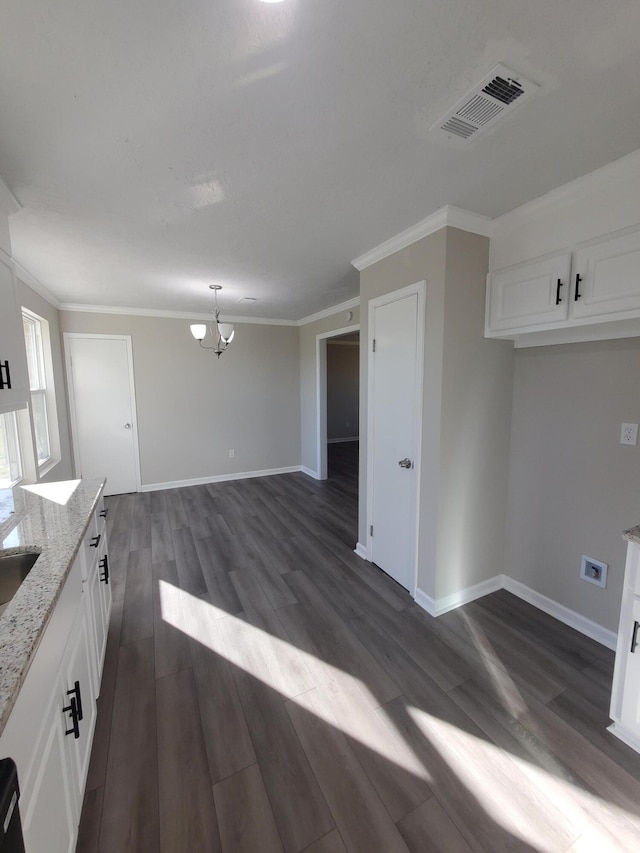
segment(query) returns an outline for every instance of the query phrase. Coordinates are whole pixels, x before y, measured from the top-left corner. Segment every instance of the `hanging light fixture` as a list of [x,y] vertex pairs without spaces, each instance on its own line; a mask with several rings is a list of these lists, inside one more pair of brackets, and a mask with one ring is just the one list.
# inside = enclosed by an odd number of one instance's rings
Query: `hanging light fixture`
[[213,284],[208,287],[214,291],[214,309],[215,323],[209,323],[209,327],[211,334],[215,341],[215,346],[206,346],[202,342],[206,335],[207,331],[207,324],[191,324],[190,329],[191,333],[196,340],[198,340],[202,348],[212,350],[218,358],[227,348],[232,341],[234,336],[234,328],[232,324],[220,322],[219,317],[220,312],[217,299],[217,292],[223,288],[219,285]]

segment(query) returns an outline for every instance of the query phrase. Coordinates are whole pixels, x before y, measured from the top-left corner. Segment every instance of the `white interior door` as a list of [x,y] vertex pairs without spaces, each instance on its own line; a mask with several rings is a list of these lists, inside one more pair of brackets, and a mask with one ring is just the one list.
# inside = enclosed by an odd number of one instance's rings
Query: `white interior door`
[[419,428],[421,416],[422,292],[418,284],[412,288],[413,292],[399,291],[397,297],[389,296],[384,304],[373,304],[370,314],[371,345],[370,378],[369,469],[371,505],[368,550],[371,560],[413,594],[416,583],[416,531],[417,527]]
[[130,336],[107,336],[81,335],[66,333],[65,342],[76,468],[76,476],[86,478],[107,476],[106,495],[134,492],[140,490],[140,481],[131,342]]

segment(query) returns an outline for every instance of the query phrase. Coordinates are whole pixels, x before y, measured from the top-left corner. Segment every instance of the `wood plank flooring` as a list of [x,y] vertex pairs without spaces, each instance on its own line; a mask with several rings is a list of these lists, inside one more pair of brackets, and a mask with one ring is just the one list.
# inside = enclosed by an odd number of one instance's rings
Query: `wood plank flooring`
[[605,731],[614,654],[502,590],[435,620],[415,605],[409,595],[377,568],[353,555],[357,521],[357,447],[332,445],[330,479],[322,484],[298,474],[107,498],[114,601],[96,731],[77,845],[78,853],[437,853],[516,851],[600,853],[640,850],[640,756]]

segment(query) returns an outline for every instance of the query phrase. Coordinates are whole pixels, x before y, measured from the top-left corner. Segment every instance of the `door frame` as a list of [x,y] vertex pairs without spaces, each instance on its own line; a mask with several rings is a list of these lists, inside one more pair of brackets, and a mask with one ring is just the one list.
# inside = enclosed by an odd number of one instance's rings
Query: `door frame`
[[133,366],[132,335],[86,333],[76,332],[64,332],[63,335],[67,384],[69,400],[69,407],[74,467],[76,476],[81,467],[78,448],[79,440],[77,424],[75,394],[71,364],[71,349],[67,342],[71,339],[84,339],[119,340],[125,341],[127,347],[129,390],[134,424],[132,424],[134,444],[136,492],[141,492],[141,468],[137,421],[137,406],[135,390],[135,380]]
[[319,480],[326,480],[328,476],[327,429],[327,339],[355,332],[360,332],[360,323],[316,335],[316,407],[317,419],[316,434],[317,438],[316,455],[316,469]]
[[422,448],[424,353],[425,337],[426,279],[385,294],[368,301],[368,337],[367,428],[367,452],[366,527],[366,545],[367,559],[372,562],[373,554],[373,538],[371,533],[374,499],[374,466],[375,432],[374,413],[375,361],[373,347],[375,332],[375,310],[380,307],[416,294],[418,300],[417,319],[415,393],[416,407],[414,468],[415,472],[415,514],[411,521],[411,536],[413,555],[413,588],[408,591],[415,599],[418,576],[418,549]]

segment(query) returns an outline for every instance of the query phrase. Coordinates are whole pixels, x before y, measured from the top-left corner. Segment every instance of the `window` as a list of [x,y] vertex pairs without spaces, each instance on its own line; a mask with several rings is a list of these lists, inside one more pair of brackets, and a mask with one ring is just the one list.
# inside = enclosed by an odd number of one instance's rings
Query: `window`
[[22,468],[17,421],[15,411],[0,415],[0,488],[9,488],[22,478]]
[[57,422],[55,408],[55,397],[48,325],[47,321],[23,308],[23,323],[30,385],[32,422],[38,469],[46,468],[53,459],[57,437]]

